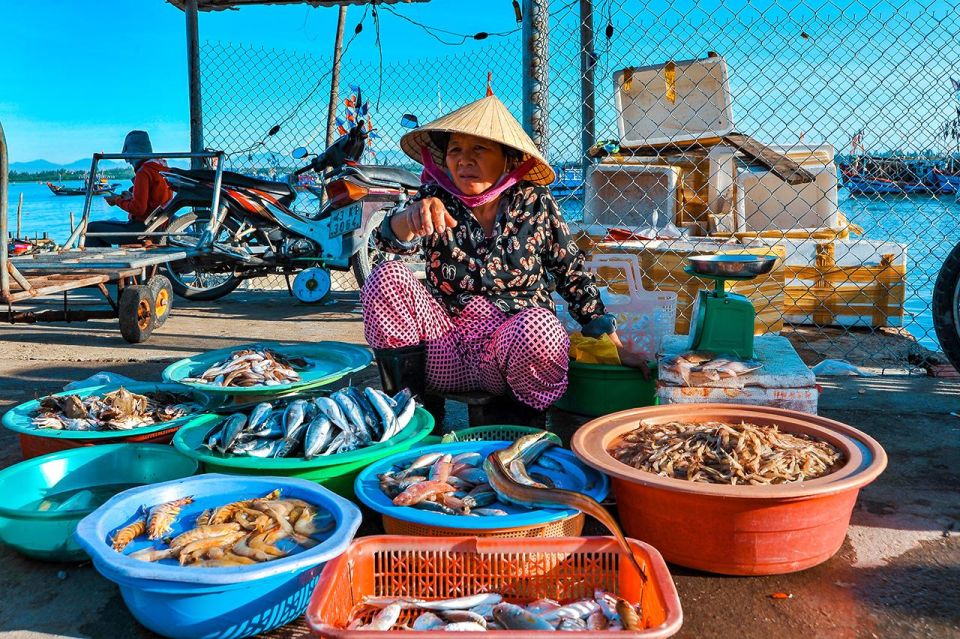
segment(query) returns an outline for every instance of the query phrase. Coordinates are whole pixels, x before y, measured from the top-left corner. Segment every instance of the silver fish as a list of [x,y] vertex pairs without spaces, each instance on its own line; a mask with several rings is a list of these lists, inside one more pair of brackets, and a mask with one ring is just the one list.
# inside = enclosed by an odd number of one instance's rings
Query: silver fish
[[361,410],[347,392],[340,390],[333,393],[331,397],[341,408],[349,423],[352,431],[359,441],[360,445],[369,445],[371,436],[366,427],[365,419]]
[[392,597],[365,597],[361,603],[374,607],[384,607],[392,603],[399,603],[405,608],[415,608],[436,611],[466,609],[485,604],[496,605],[503,601],[502,595],[495,593],[482,593],[473,595],[441,600],[425,600],[414,598]]
[[326,448],[326,449],[319,453],[321,456],[325,456],[339,452],[341,448],[347,440],[348,435],[348,431],[341,430],[333,439]]
[[289,438],[292,432],[305,422],[308,416],[307,410],[308,402],[301,399],[290,403],[284,412],[283,417],[284,436]]
[[473,452],[464,452],[453,457],[454,464],[460,463],[475,466],[482,464],[483,458],[479,453]]
[[335,436],[333,423],[322,413],[315,417],[307,426],[304,438],[304,458],[308,460],[312,459],[331,443]]
[[222,425],[218,422],[207,434],[204,439],[203,445],[210,450],[219,449],[222,433]]
[[247,432],[256,437],[265,438],[278,438],[284,435],[283,420],[283,412],[276,411],[269,416],[253,430],[248,429]]
[[390,397],[381,391],[369,387],[365,389],[365,394],[380,417],[381,423],[383,426],[383,433],[378,441],[382,442],[390,439],[397,430],[397,418],[388,400],[392,401]]
[[328,397],[318,397],[313,400],[314,405],[329,419],[339,428],[344,431],[352,430],[349,421],[336,401]]
[[372,439],[378,439],[382,434],[382,427],[377,413],[370,402],[366,397],[363,391],[353,386],[348,386],[345,390],[354,401],[363,414],[365,425]]
[[273,457],[275,453],[283,444],[283,439],[274,440],[262,439],[257,441],[257,443],[251,450],[247,451],[246,455],[263,458]]
[[416,409],[416,401],[408,401],[401,413],[396,416],[396,426],[391,436],[392,437],[400,432],[409,424],[412,419]]
[[251,412],[247,425],[247,430],[252,432],[258,430],[260,426],[268,420],[273,410],[273,406],[268,402],[263,402],[256,405]]
[[507,516],[509,513],[501,509],[493,508],[475,508],[471,510],[471,513],[481,516]]
[[404,388],[391,398],[395,402],[394,410],[395,414],[399,414],[405,407],[408,402],[413,398],[412,391],[408,388]]
[[432,612],[427,611],[419,615],[412,625],[413,630],[427,631],[441,628],[445,623],[439,616]]
[[237,413],[226,418],[223,424],[221,435],[220,453],[225,453],[231,449],[246,424],[246,418],[243,414]]

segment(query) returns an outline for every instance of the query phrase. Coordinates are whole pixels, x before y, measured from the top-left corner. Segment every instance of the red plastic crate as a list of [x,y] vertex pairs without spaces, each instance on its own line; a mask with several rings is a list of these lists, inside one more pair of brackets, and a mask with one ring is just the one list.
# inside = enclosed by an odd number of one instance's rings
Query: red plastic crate
[[[593,596],[594,589],[599,588],[618,594],[633,604],[641,603],[643,631],[578,631],[576,637],[601,639],[620,637],[651,639],[673,636],[681,627],[682,613],[678,595],[663,559],[654,547],[631,539],[636,556],[645,562],[649,577],[645,585],[631,563],[623,561],[617,541],[609,537],[513,538],[375,536],[356,539],[345,553],[325,565],[307,608],[306,619],[312,631],[318,636],[339,639],[371,639],[389,634],[412,639],[435,639],[437,632],[394,631],[390,633],[345,629],[351,613],[365,596],[388,596],[441,599],[485,592],[500,592],[508,602],[525,603],[545,596],[565,602]],[[555,632],[510,630],[502,633],[511,637],[536,638],[557,637]],[[398,624],[411,623],[419,611],[404,611]],[[489,637],[489,632],[457,634]]]

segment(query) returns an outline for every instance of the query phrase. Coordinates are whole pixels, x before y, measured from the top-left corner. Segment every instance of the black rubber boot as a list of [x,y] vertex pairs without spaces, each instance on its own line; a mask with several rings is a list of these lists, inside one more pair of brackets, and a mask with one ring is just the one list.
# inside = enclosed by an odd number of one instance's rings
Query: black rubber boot
[[425,392],[426,372],[426,346],[422,343],[417,345],[389,349],[373,349],[381,379],[382,389],[391,396],[405,388],[409,388],[415,397],[434,418],[434,433],[440,432],[444,416],[444,399]]
[[426,346],[422,343],[416,345],[397,348],[373,349],[381,379],[382,387],[387,394],[394,395],[404,388],[409,388],[414,395],[422,401],[425,389],[426,369]]

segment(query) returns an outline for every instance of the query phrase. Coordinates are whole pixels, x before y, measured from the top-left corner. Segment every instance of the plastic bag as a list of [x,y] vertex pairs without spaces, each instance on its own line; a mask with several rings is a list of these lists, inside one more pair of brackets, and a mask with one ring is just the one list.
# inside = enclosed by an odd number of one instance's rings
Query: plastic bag
[[128,385],[138,381],[115,373],[103,371],[105,372],[99,372],[83,380],[71,382],[64,386],[63,391],[69,391],[84,388],[113,385],[113,386]]
[[603,335],[598,338],[585,337],[581,333],[577,332],[570,335],[570,348],[569,352],[570,358],[580,363],[617,365],[621,364],[617,348],[608,335]]
[[811,367],[812,372],[817,376],[847,376],[852,375],[856,376],[871,377],[876,376],[876,374],[864,370],[856,366],[845,360],[830,359],[826,359]]

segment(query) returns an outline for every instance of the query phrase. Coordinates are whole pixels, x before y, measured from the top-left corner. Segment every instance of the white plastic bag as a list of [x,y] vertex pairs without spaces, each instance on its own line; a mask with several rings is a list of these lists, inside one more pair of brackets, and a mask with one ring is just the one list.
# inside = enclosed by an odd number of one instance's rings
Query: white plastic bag
[[845,360],[830,359],[826,359],[811,367],[812,372],[817,376],[847,376],[852,375],[856,376],[871,377],[876,376],[876,374],[864,370],[856,366]]
[[69,391],[84,388],[113,385],[116,386],[137,383],[137,381],[119,374],[103,371],[95,374],[83,380],[75,381],[64,386],[63,391]]

